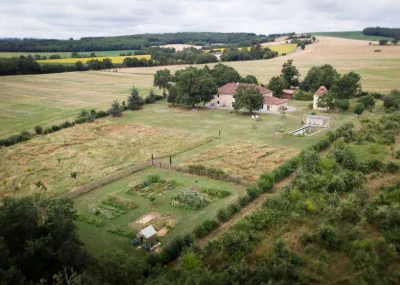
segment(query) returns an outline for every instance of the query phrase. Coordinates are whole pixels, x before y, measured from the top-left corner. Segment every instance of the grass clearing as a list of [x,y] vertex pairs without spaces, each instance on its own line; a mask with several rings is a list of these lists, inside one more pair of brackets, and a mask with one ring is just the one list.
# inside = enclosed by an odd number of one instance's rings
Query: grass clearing
[[[46,193],[50,195],[65,193],[74,187],[84,185],[119,170],[145,160],[150,160],[152,154],[157,158],[182,152],[211,141],[212,137],[196,134],[192,134],[186,131],[146,126],[137,124],[129,125],[109,122],[99,120],[93,123],[80,125],[51,134],[33,139],[25,143],[18,144],[12,147],[0,149],[0,180],[7,180],[7,187],[1,187],[1,195],[25,195],[39,190],[34,184],[40,180],[47,188]],[[72,170],[78,173],[76,180],[70,177]],[[15,186],[19,190],[12,190]]]
[[393,38],[388,37],[378,36],[371,36],[365,35],[360,31],[347,31],[343,32],[322,32],[310,33],[314,36],[335,37],[341,38],[358,40],[371,41],[387,40],[391,40]]
[[[111,183],[79,197],[75,199],[75,207],[80,212],[86,212],[89,205],[101,203],[107,195],[113,195],[123,199],[129,200],[139,206],[123,215],[111,220],[99,217],[105,224],[101,227],[97,227],[84,222],[77,221],[78,233],[81,239],[88,248],[91,253],[98,255],[108,250],[119,249],[131,254],[138,256],[144,256],[144,251],[138,250],[134,250],[130,242],[131,240],[123,236],[109,232],[109,229],[115,227],[125,231],[137,232],[149,225],[153,225],[158,230],[162,230],[168,228],[166,235],[160,238],[162,243],[166,244],[175,237],[193,231],[195,227],[207,219],[214,217],[220,208],[226,207],[245,192],[245,187],[238,185],[209,179],[188,174],[151,167],[120,180]],[[212,188],[217,188],[232,193],[228,197],[215,200],[204,208],[197,211],[180,209],[171,205],[171,201],[173,196],[184,189],[188,189],[194,186]],[[174,180],[178,181],[178,186],[157,197],[154,201],[134,195],[129,195],[124,192],[132,181],[141,180],[151,174],[157,174],[166,180]]]
[[187,164],[198,164],[222,170],[227,173],[234,176],[238,176],[248,180],[257,180],[260,174],[271,170],[290,158],[298,154],[300,150],[286,147],[272,147],[266,144],[262,145],[258,145],[245,140],[234,140],[230,142],[216,146],[198,154],[194,155],[187,160]]

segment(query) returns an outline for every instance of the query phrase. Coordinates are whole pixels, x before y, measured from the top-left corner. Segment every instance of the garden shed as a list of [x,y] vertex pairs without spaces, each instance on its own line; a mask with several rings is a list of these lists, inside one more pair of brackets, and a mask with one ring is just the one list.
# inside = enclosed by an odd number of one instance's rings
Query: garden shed
[[141,244],[150,244],[150,246],[154,246],[157,242],[157,233],[153,226],[151,225],[149,225],[149,226],[143,229],[138,233],[137,233],[136,237],[140,245]]

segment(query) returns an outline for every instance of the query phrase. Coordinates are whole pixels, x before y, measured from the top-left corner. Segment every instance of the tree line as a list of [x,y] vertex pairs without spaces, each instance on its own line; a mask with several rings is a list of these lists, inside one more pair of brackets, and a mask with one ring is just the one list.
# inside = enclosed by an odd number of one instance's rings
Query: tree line
[[367,28],[363,28],[365,29],[361,32],[365,35],[372,36],[380,36],[393,38],[400,39],[400,28],[393,28],[375,27],[369,27]]
[[108,37],[86,37],[75,40],[71,38],[67,40],[45,39],[40,39],[26,38],[22,39],[8,38],[0,39],[0,51],[17,52],[59,52],[66,51],[71,52],[94,51],[121,50],[140,50],[146,47],[169,44],[190,44],[203,46],[215,43],[238,44],[245,46],[253,45],[253,44],[271,41],[275,39],[274,35],[269,36],[262,34],[258,35],[254,33],[223,33],[201,32],[184,32],[180,33],[150,34],[143,34]]

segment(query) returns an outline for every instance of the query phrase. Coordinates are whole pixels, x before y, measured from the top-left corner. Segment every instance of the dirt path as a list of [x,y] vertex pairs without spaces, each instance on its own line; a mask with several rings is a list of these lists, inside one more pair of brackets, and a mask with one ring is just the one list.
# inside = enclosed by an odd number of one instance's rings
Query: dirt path
[[279,182],[274,184],[273,191],[272,193],[265,193],[261,195],[243,208],[238,212],[231,217],[231,219],[226,222],[220,224],[220,226],[205,237],[197,240],[198,245],[204,245],[208,240],[214,239],[218,237],[228,230],[231,226],[235,224],[246,216],[250,214],[259,209],[262,205],[266,198],[273,196],[279,193],[282,186],[288,183],[293,179],[293,174],[285,179]]

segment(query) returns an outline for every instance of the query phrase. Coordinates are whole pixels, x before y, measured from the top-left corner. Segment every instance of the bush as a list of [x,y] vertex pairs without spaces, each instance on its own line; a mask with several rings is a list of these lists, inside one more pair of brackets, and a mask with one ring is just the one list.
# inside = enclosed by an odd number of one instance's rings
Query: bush
[[235,213],[239,212],[241,208],[242,207],[238,204],[240,203],[232,203],[234,204],[230,204],[227,209],[228,209],[228,210],[231,214],[232,216]]
[[39,125],[38,125],[34,127],[35,133],[39,135],[43,133],[43,127]]
[[394,155],[396,159],[400,159],[400,150],[396,150],[395,154]]
[[249,203],[250,199],[249,195],[248,194],[244,194],[246,195],[239,197],[239,204],[242,208],[246,206]]
[[293,97],[294,100],[305,101],[313,101],[313,95],[305,93],[302,91],[298,91],[300,92],[296,92]]
[[274,181],[275,181],[274,175],[269,173],[264,173],[260,175],[258,182],[258,186],[259,188],[263,193],[270,192],[271,189],[272,191]]
[[65,121],[64,123],[59,126],[62,128],[68,128],[72,126],[72,123],[68,122],[70,121]]
[[209,233],[220,225],[219,222],[213,219],[208,219],[210,220],[206,220],[200,225],[195,229],[194,233],[197,238],[201,238],[209,234]]
[[219,198],[223,198],[229,196],[231,193],[229,191],[223,190],[217,188],[209,187],[200,187],[199,191],[212,197]]
[[184,249],[188,247],[195,242],[193,236],[188,234],[182,237],[178,237],[173,240],[167,245],[163,248],[160,259],[163,264],[166,264],[175,259],[179,256]]
[[172,205],[180,208],[187,209],[195,210],[199,210],[209,204],[209,202],[208,195],[200,193],[196,191],[188,189],[189,190],[184,190],[178,193],[174,196],[172,198]]
[[109,115],[108,112],[102,111],[100,111],[96,113],[96,118],[101,118],[105,117]]
[[86,118],[84,117],[80,117],[78,118],[77,118],[73,121],[77,124],[81,124],[86,122]]
[[390,173],[395,173],[399,172],[400,168],[400,164],[397,163],[392,161],[389,161],[386,165],[386,171]]
[[246,191],[250,200],[251,201],[255,199],[260,196],[262,192],[259,188],[255,187],[250,187],[246,189]]
[[231,214],[228,210],[224,209],[220,209],[217,213],[217,219],[222,222],[228,221],[231,216]]
[[338,229],[334,226],[330,224],[324,223],[318,227],[318,235],[320,243],[325,246],[331,248],[333,248],[337,246],[339,242]]

